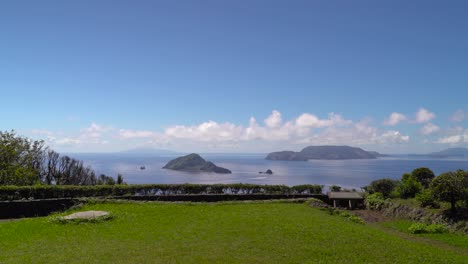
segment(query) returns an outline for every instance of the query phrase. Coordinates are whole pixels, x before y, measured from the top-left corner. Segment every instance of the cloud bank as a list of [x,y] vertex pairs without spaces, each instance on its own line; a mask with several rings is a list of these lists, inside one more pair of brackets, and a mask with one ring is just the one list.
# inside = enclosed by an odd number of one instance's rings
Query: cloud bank
[[110,126],[106,126],[93,123],[88,127],[82,129],[75,135],[62,135],[48,131],[38,130],[36,135],[47,135],[48,143],[55,146],[82,151],[91,151],[104,145],[118,146],[122,149],[129,148],[141,145],[175,149],[181,151],[237,151],[258,152],[282,149],[297,149],[307,145],[338,144],[345,144],[359,146],[382,144],[394,145],[410,142],[410,136],[395,130],[386,130],[373,126],[369,120],[354,121],[346,118],[339,114],[331,113],[322,118],[311,113],[304,113],[289,120],[284,120],[281,113],[277,110],[273,110],[261,123],[254,116],[249,119],[247,125],[237,124],[229,122],[218,122],[211,120],[194,125],[176,125],[167,127],[162,131],[119,129]]

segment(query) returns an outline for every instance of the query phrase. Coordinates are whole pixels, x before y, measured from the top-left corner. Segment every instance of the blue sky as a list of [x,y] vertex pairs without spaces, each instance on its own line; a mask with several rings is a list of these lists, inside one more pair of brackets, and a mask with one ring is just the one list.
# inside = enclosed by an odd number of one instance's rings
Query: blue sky
[[188,151],[221,152],[258,152],[282,149],[299,149],[307,145],[328,144],[348,144],[391,153],[421,152],[468,145],[468,18],[468,3],[464,1],[286,1],[19,1],[0,2],[0,130],[14,129],[24,136],[46,139],[51,146],[61,151],[114,151],[141,146]]

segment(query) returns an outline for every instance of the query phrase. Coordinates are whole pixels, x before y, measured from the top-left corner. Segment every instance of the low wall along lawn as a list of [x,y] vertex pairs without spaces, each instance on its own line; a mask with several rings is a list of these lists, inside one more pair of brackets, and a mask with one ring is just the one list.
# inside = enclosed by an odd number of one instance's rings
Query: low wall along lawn
[[294,199],[303,198],[316,198],[328,202],[328,197],[322,193],[322,185],[303,185],[290,187],[282,185],[225,184],[204,185],[188,184],[169,185],[154,184],[152,185],[76,186],[0,186],[0,219],[43,216],[47,215],[53,212],[62,211],[80,203],[80,198],[96,198],[153,201],[173,201],[208,202],[254,200]]

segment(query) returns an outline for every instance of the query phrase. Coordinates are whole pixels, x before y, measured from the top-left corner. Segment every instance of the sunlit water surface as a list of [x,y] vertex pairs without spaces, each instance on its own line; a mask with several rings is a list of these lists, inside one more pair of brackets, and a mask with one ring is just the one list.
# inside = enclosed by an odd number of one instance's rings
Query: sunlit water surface
[[[312,184],[320,184],[328,186],[334,184],[349,188],[358,188],[366,185],[374,179],[385,178],[399,179],[403,173],[410,172],[417,167],[428,167],[438,174],[459,169],[468,170],[468,159],[444,159],[412,158],[405,156],[398,156],[367,160],[313,160],[305,162],[297,161],[270,161],[264,159],[265,155],[254,154],[250,155],[237,155],[209,154],[201,155],[206,159],[212,161],[217,165],[231,170],[233,174],[198,173],[184,172],[161,169],[165,164],[177,156],[164,156],[109,154],[72,154],[73,157],[83,160],[86,164],[92,166],[98,174],[104,174],[115,176],[119,173],[123,175],[126,182],[133,184],[158,183],[201,183],[205,184],[220,183],[283,184],[287,185]],[[274,173],[273,175],[259,174],[259,171],[265,171],[270,168]],[[144,171],[139,168],[145,166]]]

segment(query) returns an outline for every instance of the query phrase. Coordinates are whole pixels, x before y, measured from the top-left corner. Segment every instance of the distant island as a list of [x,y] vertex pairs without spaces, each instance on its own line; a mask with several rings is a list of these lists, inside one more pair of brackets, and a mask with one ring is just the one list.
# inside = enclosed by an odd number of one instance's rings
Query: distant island
[[268,154],[266,158],[268,160],[277,160],[294,161],[321,160],[335,160],[358,159],[374,159],[387,156],[374,151],[366,151],[360,148],[347,146],[310,146],[301,150],[300,152],[288,151],[273,152]]
[[468,148],[465,148],[462,147],[458,148],[450,148],[437,152],[430,153],[423,156],[427,156],[435,158],[441,158],[460,157],[468,157]]
[[204,160],[201,156],[195,153],[193,153],[188,155],[176,158],[168,162],[162,169],[168,169],[181,171],[202,172],[210,172],[226,174],[230,174],[232,172],[226,168],[218,167],[213,163],[209,161]]

